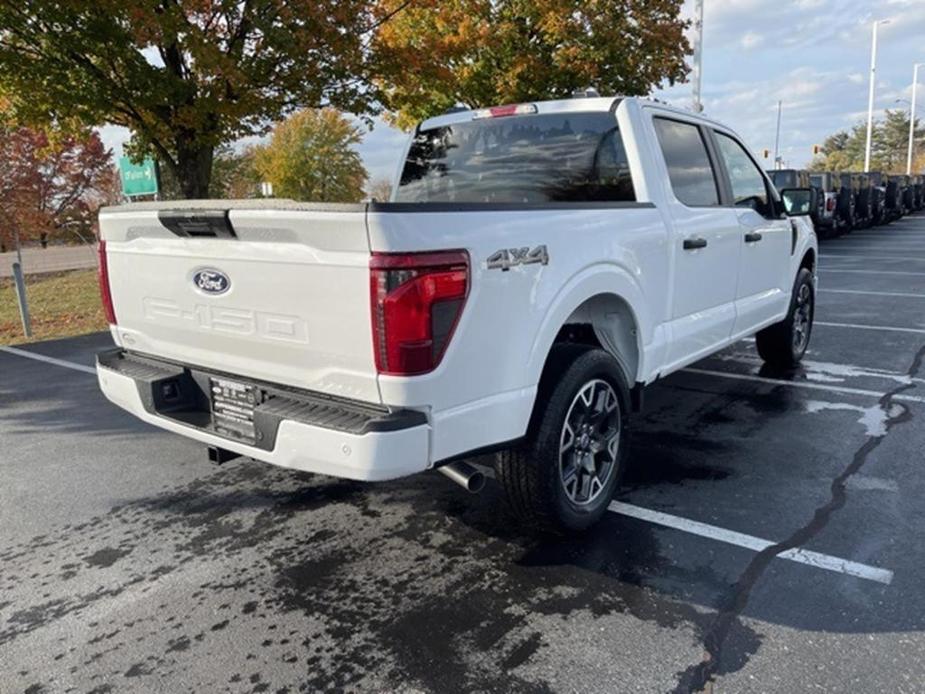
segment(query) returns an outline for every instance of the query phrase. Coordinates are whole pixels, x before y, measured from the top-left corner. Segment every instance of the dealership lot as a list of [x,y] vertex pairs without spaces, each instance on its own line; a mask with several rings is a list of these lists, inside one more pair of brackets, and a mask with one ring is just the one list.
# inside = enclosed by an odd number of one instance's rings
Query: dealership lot
[[749,340],[667,379],[646,393],[646,415],[636,422],[631,469],[606,521],[585,536],[551,540],[521,532],[503,510],[496,485],[470,497],[436,473],[374,486],[298,474],[242,459],[213,468],[198,445],[142,424],[103,400],[92,374],[93,354],[111,343],[105,333],[0,352],[0,691],[484,691],[687,691],[712,686],[715,691],[925,691],[925,505],[925,364],[925,217],[918,216],[823,243],[816,326],[805,366],[793,374],[767,370]]

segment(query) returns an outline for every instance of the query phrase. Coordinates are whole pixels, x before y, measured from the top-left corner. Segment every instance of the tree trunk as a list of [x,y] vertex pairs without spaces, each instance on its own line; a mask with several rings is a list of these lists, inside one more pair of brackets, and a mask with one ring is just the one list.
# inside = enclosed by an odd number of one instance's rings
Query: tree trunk
[[192,145],[183,138],[178,138],[176,145],[176,174],[181,191],[185,199],[203,199],[209,197],[209,188],[211,179],[214,149],[211,145]]

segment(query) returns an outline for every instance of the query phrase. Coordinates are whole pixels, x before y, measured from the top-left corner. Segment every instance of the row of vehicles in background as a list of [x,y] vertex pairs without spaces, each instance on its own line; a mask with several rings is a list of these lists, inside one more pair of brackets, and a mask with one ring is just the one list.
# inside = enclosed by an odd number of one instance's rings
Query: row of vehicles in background
[[845,172],[818,172],[794,169],[781,169],[767,172],[778,190],[789,188],[810,188],[815,192],[811,218],[819,237],[831,237],[848,233],[852,230],[890,223],[909,213],[925,209],[925,176],[888,174],[880,172],[859,173]]

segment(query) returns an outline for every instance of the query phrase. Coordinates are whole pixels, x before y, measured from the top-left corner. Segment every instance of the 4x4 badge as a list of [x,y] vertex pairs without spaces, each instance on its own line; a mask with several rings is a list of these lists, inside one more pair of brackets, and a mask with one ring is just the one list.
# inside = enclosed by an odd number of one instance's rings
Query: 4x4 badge
[[541,245],[531,249],[528,247],[499,250],[488,257],[487,262],[488,269],[500,269],[507,272],[512,267],[520,265],[540,264],[546,266],[549,262],[549,257],[546,245]]

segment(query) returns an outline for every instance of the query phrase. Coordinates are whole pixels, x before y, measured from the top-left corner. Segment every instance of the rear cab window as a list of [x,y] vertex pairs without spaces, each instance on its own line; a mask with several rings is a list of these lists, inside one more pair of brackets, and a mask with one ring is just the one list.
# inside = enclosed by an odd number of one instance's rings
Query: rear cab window
[[707,151],[700,127],[694,124],[662,117],[655,117],[653,121],[657,136],[668,170],[669,178],[673,192],[678,201],[690,207],[718,206],[720,202],[716,176]]
[[413,137],[394,200],[400,202],[486,203],[605,202],[634,202],[636,198],[628,160],[614,114],[610,112],[568,112],[476,119],[418,131]]

